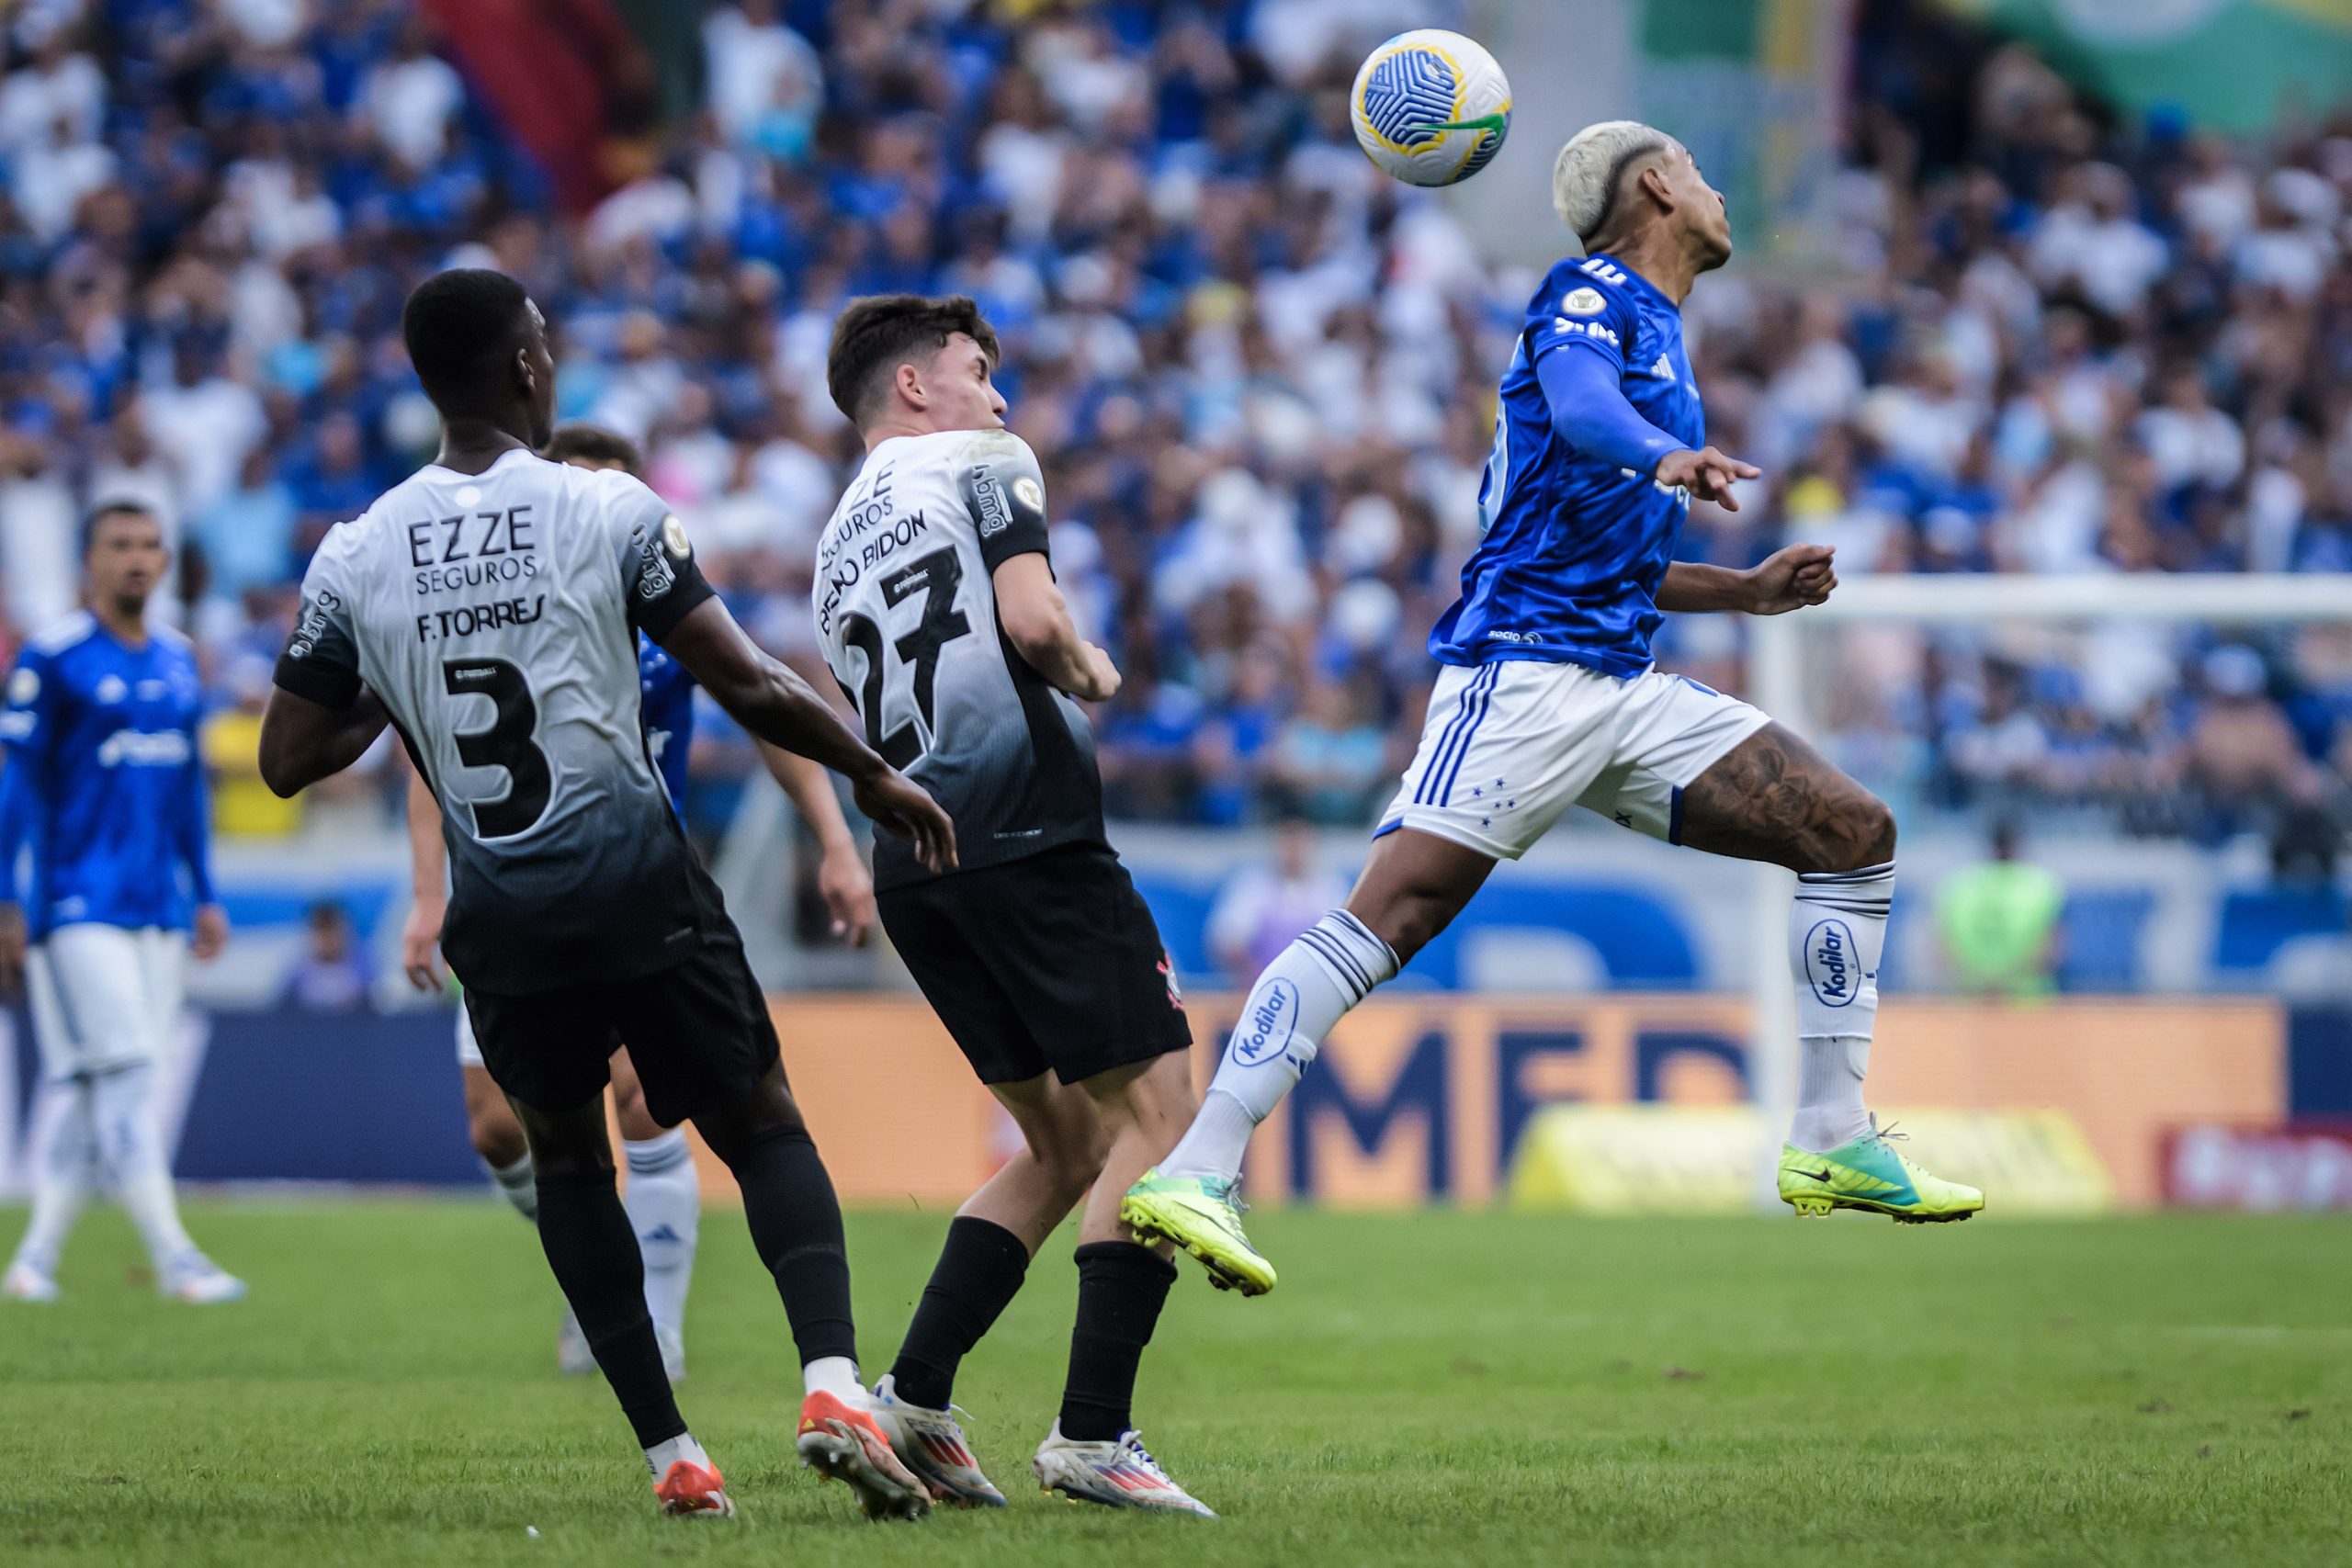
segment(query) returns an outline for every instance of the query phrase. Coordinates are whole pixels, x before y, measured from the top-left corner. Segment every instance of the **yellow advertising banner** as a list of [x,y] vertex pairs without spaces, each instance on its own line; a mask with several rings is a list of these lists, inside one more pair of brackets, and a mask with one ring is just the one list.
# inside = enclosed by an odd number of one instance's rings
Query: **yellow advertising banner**
[[[1376,998],[1344,1021],[1281,1111],[1259,1132],[1248,1172],[1251,1201],[1398,1207],[1435,1201],[1476,1205],[1497,1200],[1531,1124],[1555,1104],[1741,1108],[1748,1100],[1748,1006],[1741,999],[1680,996],[1516,998],[1402,993]],[[2274,1123],[2287,1110],[2284,1014],[2267,1000],[2052,1000],[2028,1005],[1898,998],[1883,1006],[1870,1074],[1872,1103],[1939,1112],[2062,1111],[2126,1207],[2159,1201],[2162,1136],[2187,1122]],[[1017,1137],[926,1006],[912,997],[793,997],[772,1003],[792,1081],[842,1197],[853,1202],[953,1207],[1017,1146]],[[1205,1085],[1240,998],[1193,996],[1196,1077]],[[1951,1134],[1990,1159],[2037,1123],[2003,1122]],[[1929,1151],[1924,1119],[1914,1119],[1923,1157],[1973,1181],[1976,1155]],[[712,1195],[728,1197],[725,1173],[705,1161]]]

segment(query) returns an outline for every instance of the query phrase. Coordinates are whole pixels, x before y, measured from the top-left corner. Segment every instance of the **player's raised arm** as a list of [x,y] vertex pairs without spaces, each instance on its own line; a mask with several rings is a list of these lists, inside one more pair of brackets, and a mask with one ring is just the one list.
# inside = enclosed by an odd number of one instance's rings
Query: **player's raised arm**
[[991,575],[999,625],[1024,662],[1054,687],[1081,701],[1104,702],[1115,695],[1122,679],[1105,650],[1082,637],[1051,570],[1042,472],[1027,444],[1007,432],[986,432],[977,439],[959,469],[958,482],[979,538],[980,554]]
[[1090,702],[1107,702],[1118,691],[1122,678],[1105,650],[1081,637],[1045,555],[1026,554],[1011,558],[992,572],[1000,624],[1021,658],[1048,682],[1075,698]]
[[1759,470],[1713,447],[1691,448],[1643,416],[1624,395],[1625,354],[1639,330],[1635,313],[1608,281],[1594,276],[1548,303],[1556,312],[1548,321],[1533,310],[1525,331],[1525,350],[1535,369],[1555,433],[1575,452],[1668,485],[1687,488],[1695,496],[1737,511],[1733,481],[1758,477]]
[[1732,612],[1769,616],[1824,603],[1838,585],[1834,568],[1834,547],[1801,544],[1785,547],[1755,567],[1745,570],[1679,561],[1668,564],[1655,599],[1658,609],[1670,613]]

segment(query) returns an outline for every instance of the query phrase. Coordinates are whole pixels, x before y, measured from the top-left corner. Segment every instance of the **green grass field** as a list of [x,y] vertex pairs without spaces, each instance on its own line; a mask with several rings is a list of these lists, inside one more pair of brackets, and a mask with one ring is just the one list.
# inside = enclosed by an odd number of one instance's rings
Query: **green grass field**
[[[1475,1214],[1261,1214],[1257,1232],[1285,1271],[1281,1291],[1255,1303],[1213,1294],[1188,1264],[1146,1367],[1138,1413],[1148,1442],[1179,1478],[1226,1516],[1217,1525],[1100,1513],[1031,1490],[1025,1460],[1054,1412],[1075,1277],[1061,1236],[959,1384],[978,1452],[1014,1499],[1010,1513],[872,1528],[789,1461],[798,1382],[778,1308],[735,1214],[708,1218],[691,1321],[686,1415],[729,1474],[745,1517],[731,1526],[659,1521],[628,1431],[599,1382],[560,1382],[551,1369],[557,1295],[525,1227],[490,1201],[197,1204],[192,1228],[254,1292],[240,1308],[172,1307],[132,1283],[138,1253],[118,1215],[95,1216],[67,1256],[67,1304],[0,1311],[0,1562],[118,1565],[740,1562],[1064,1564],[1651,1563],[2342,1563],[2352,1556],[2352,1227],[2323,1221],[2175,1218],[1904,1229],[1878,1223],[1589,1221]],[[868,1361],[886,1365],[942,1233],[944,1214],[854,1215],[851,1240]]]

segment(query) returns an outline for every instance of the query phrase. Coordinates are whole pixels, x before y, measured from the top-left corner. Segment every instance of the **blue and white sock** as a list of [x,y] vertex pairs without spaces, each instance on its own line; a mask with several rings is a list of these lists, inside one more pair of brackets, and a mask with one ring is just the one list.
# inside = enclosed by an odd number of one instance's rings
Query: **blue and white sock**
[[1798,1016],[1798,1098],[1788,1142],[1803,1149],[1824,1153],[1871,1132],[1863,1093],[1878,999],[1878,979],[1894,879],[1894,863],[1890,862],[1849,872],[1800,874],[1792,908],[1789,946]]
[[1159,1168],[1164,1175],[1229,1180],[1238,1177],[1250,1134],[1272,1112],[1317,1055],[1323,1040],[1340,1019],[1398,970],[1395,952],[1357,918],[1342,908],[1329,913],[1277,955],[1254,984],[1195,1120]]
[[644,1260],[647,1303],[657,1332],[667,1337],[681,1336],[697,1242],[700,1208],[699,1180],[683,1126],[649,1140],[626,1143],[628,1178],[623,1199]]

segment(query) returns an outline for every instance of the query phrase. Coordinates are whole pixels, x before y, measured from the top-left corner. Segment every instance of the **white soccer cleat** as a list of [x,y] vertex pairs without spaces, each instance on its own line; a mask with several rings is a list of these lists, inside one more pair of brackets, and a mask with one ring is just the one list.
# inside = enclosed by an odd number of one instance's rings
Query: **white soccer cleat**
[[1212,1519],[1218,1517],[1172,1481],[1141,1444],[1139,1432],[1130,1429],[1115,1442],[1076,1442],[1063,1438],[1057,1422],[1037,1451],[1032,1465],[1043,1490],[1057,1492],[1069,1500],[1116,1507],[1180,1514]]
[[44,1303],[56,1302],[60,1296],[59,1287],[52,1277],[22,1261],[12,1263],[4,1277],[0,1277],[0,1296],[12,1301]]
[[874,1388],[872,1416],[890,1443],[893,1452],[941,1503],[961,1507],[1005,1507],[1007,1500],[978,1467],[954,1412],[916,1405],[899,1397],[893,1375],[886,1375]]
[[164,1269],[160,1284],[161,1292],[168,1299],[197,1305],[222,1304],[243,1301],[248,1292],[245,1282],[225,1272],[202,1253],[190,1253],[176,1260]]

